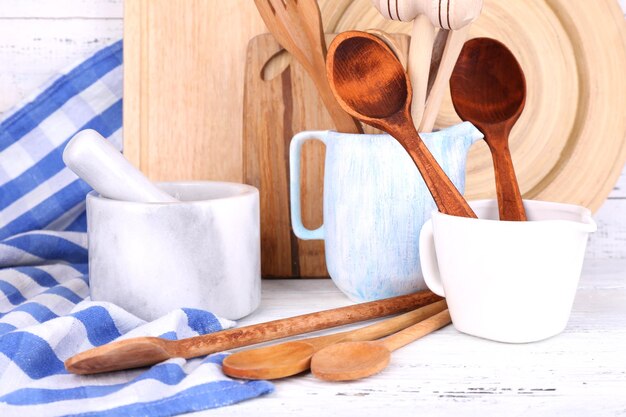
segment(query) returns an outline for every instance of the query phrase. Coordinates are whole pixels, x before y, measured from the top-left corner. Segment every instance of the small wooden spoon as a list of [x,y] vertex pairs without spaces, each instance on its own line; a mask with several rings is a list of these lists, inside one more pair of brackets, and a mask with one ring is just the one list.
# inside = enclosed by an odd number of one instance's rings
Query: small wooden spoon
[[391,352],[396,350],[428,334],[449,324],[451,320],[448,310],[444,310],[436,315],[384,339],[372,342],[348,342],[331,345],[315,353],[311,361],[311,371],[317,378],[330,381],[345,381],[358,379],[373,375],[385,369],[390,362]]
[[439,210],[444,213],[467,217],[476,217],[473,211],[439,165],[421,139],[413,124],[410,112],[412,93],[410,81],[400,62],[388,46],[376,36],[364,32],[350,31],[339,34],[330,45],[327,60],[327,73],[333,93],[344,110],[365,123],[385,131],[398,140],[410,155],[421,174]]
[[489,38],[475,38],[465,43],[451,77],[450,82],[452,100],[456,111],[463,120],[472,122],[482,132],[492,154],[495,174],[500,220],[527,220],[508,144],[510,131],[520,116],[525,105],[526,91],[525,77],[519,64],[508,48],[500,42]]
[[447,308],[445,300],[437,302],[402,315],[389,319],[355,330],[317,337],[292,341],[265,347],[237,352],[225,358],[223,362],[223,370],[225,374],[232,377],[248,379],[275,379],[287,377],[307,370],[310,366],[311,358],[314,353],[330,345],[341,342],[373,340],[396,332],[436,314]]

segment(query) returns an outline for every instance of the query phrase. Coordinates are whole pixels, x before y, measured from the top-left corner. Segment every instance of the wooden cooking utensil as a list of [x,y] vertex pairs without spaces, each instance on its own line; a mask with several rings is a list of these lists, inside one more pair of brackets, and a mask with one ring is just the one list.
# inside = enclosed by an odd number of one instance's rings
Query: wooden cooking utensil
[[228,376],[247,379],[276,379],[294,375],[309,369],[311,358],[314,353],[330,345],[341,342],[374,340],[396,332],[417,323],[442,311],[447,308],[445,299],[402,315],[361,328],[355,330],[317,337],[286,342],[280,344],[237,352],[225,358],[222,365],[223,372]]
[[305,333],[408,311],[443,299],[428,290],[412,294],[312,313],[274,321],[221,331],[216,333],[176,341],[152,337],[141,337],[114,342],[85,351],[74,356],[65,361],[65,367],[70,372],[78,374],[90,374],[141,367],[154,364],[173,357],[192,358],[226,350]]
[[448,310],[445,310],[425,320],[395,334],[379,341],[351,342],[338,343],[327,347],[314,354],[311,363],[311,371],[317,378],[330,381],[345,381],[358,379],[373,375],[385,369],[389,363],[392,352],[428,334],[449,324],[451,320]]
[[[408,63],[408,71],[413,90],[413,98],[411,106],[411,114],[414,122],[419,131],[432,131],[432,124],[428,130],[422,130],[422,120],[425,113],[425,106],[429,82],[429,75],[435,37],[435,27],[446,32],[463,28],[476,19],[482,6],[482,0],[466,1],[462,2],[446,0],[372,0],[373,4],[386,19],[402,21],[413,21]],[[428,107],[430,112],[438,111],[441,102],[440,98],[431,100]],[[465,37],[466,32],[460,33],[449,40],[457,42],[460,37],[461,47]],[[453,54],[452,49],[444,51],[443,63],[447,63],[450,59],[449,55]],[[448,77],[456,59],[454,59],[449,67]],[[439,93],[439,89],[435,87],[435,92]]]
[[441,29],[446,39],[442,56],[431,88],[427,99],[423,117],[419,126],[419,132],[429,132],[433,129],[449,79],[462,47],[468,35],[471,23],[479,17],[483,6],[483,0],[458,1],[446,0],[439,0],[439,7],[441,22]]
[[427,89],[430,64],[435,32],[435,27],[440,22],[437,4],[428,0],[402,0],[398,1],[386,0],[372,0],[373,6],[387,19],[408,22],[413,21],[408,61],[408,69],[409,78],[413,87],[413,98],[411,106],[411,114],[414,122],[419,125],[423,115]]
[[263,20],[278,42],[295,57],[306,70],[316,85],[324,103],[339,132],[354,133],[362,133],[362,129],[359,123],[351,117],[339,106],[330,89],[325,74],[325,66],[326,46],[320,12],[316,0],[255,0],[256,5]]
[[513,165],[508,142],[511,129],[520,116],[525,105],[526,93],[526,86],[524,74],[517,60],[507,47],[499,41],[489,38],[476,38],[467,42],[463,48],[450,80],[451,94],[454,107],[459,116],[464,120],[472,122],[483,133],[492,155],[494,166],[500,220],[527,220],[520,191]]
[[412,91],[410,82],[399,61],[385,43],[372,34],[356,31],[349,31],[338,35],[330,45],[327,61],[327,72],[332,90],[344,110],[365,123],[385,131],[398,140],[410,155],[421,174],[439,210],[447,214],[468,217],[477,217],[465,200],[441,168],[421,139],[413,124],[410,113]]

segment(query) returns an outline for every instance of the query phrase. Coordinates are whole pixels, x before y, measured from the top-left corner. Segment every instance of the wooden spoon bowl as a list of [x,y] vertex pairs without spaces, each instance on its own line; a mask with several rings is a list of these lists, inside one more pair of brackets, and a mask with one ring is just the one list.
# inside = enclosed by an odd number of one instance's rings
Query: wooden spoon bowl
[[[372,119],[386,118],[399,112],[405,107],[405,103],[410,100],[409,89],[403,67],[399,60],[389,60],[388,55],[388,46],[378,42],[372,42],[370,37],[350,37],[338,44],[333,56],[335,64],[332,68],[333,82],[338,99],[362,115]],[[358,90],[358,95],[354,94]]]
[[[330,346],[315,354],[315,376],[321,379],[332,381],[353,380],[364,378],[379,373],[387,367],[391,358],[391,351],[382,345],[372,342],[347,342]],[[358,357],[358,361],[353,360],[354,357]]]
[[313,374],[320,379],[332,381],[345,381],[358,379],[376,374],[386,368],[390,361],[391,352],[396,350],[432,332],[445,326],[451,322],[451,318],[448,309],[386,338],[371,342],[349,342],[339,343],[325,348],[316,353],[311,360],[311,369]]
[[451,87],[454,91],[454,107],[461,118],[470,120],[481,130],[494,124],[506,123],[511,126],[519,119],[525,104],[526,94],[526,83],[522,69],[514,56],[505,45],[496,40],[488,38],[476,38],[466,42],[459,57],[450,81]]

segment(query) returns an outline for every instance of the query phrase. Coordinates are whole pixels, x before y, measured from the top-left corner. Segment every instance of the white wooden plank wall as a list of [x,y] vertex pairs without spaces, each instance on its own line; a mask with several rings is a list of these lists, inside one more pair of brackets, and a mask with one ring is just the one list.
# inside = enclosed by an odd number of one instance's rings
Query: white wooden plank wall
[[[0,0],[0,116],[57,72],[78,60],[85,58],[102,47],[122,37],[123,0]],[[591,238],[587,257],[597,259],[626,258],[626,168],[609,198],[596,216],[599,226],[598,232]],[[625,11],[626,0],[618,0]],[[620,112],[616,117],[624,117]]]

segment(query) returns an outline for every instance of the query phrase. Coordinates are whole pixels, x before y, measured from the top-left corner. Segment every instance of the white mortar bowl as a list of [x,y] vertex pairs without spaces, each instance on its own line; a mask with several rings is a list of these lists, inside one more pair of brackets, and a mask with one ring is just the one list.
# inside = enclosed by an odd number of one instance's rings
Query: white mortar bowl
[[92,192],[87,195],[87,214],[89,241],[89,275],[92,300],[112,302],[141,318],[150,321],[160,317],[176,308],[194,308],[206,310],[226,319],[238,319],[252,313],[259,306],[261,287],[259,192],[252,186],[236,183],[203,181],[193,182],[161,183],[158,187],[182,201],[171,203],[142,203],[111,200]]

